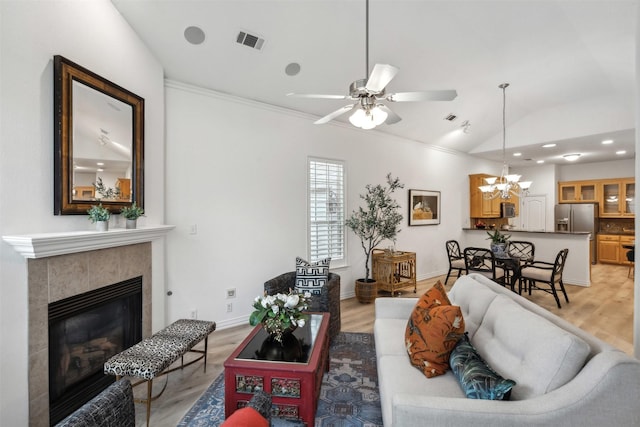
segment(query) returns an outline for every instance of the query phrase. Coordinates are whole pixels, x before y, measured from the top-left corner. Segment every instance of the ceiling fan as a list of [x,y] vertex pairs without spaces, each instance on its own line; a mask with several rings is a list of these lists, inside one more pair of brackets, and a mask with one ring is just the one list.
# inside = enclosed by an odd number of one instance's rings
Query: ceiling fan
[[[348,120],[355,126],[365,129],[371,129],[380,124],[393,124],[400,121],[401,117],[379,101],[400,102],[431,101],[450,101],[456,98],[457,94],[456,90],[438,90],[411,92],[386,93],[386,87],[399,71],[396,67],[386,64],[375,64],[368,79],[357,80],[350,84],[348,95],[310,94],[300,94],[290,93],[286,96],[302,98],[341,99],[348,99],[354,102],[340,108],[317,120],[313,124],[324,124],[350,111],[355,110]],[[369,0],[366,0],[366,74],[369,69]]]

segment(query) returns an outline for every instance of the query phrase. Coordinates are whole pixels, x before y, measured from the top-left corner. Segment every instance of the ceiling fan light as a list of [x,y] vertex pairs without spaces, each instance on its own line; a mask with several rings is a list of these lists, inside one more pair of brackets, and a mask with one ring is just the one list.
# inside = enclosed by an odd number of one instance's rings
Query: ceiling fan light
[[388,116],[388,113],[383,110],[377,106],[376,107],[372,109],[370,113],[373,121],[376,126],[381,124],[384,123]]
[[366,114],[364,110],[360,108],[359,108],[348,118],[352,125],[353,125],[361,128],[366,119]]

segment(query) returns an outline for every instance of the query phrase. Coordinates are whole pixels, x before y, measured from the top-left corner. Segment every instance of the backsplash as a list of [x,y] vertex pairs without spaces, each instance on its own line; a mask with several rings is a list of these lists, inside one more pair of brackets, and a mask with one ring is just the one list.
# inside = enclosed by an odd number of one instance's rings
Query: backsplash
[[620,234],[634,234],[635,230],[634,220],[633,218],[623,219],[607,219],[601,218],[599,222],[599,232],[603,233]]

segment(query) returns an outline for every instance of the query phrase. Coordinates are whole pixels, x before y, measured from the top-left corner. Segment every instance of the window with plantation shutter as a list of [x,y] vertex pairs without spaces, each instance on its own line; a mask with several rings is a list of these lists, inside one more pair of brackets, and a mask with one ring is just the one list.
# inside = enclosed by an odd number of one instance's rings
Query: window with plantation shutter
[[308,164],[308,196],[309,218],[309,257],[312,262],[331,256],[333,267],[345,264],[344,214],[345,207],[344,200],[345,187],[344,170],[344,163],[339,161],[311,158]]

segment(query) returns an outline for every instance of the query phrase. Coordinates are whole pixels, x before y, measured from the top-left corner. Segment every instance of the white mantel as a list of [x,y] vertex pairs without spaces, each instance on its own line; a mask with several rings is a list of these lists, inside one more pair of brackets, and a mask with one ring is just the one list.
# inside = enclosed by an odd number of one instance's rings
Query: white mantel
[[176,227],[172,225],[158,225],[156,226],[149,226],[133,229],[116,228],[105,232],[89,231],[76,231],[7,236],[1,238],[8,243],[20,254],[24,257],[33,259],[121,246],[149,242],[163,236]]

